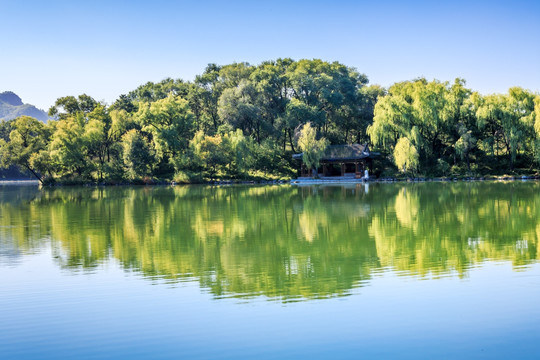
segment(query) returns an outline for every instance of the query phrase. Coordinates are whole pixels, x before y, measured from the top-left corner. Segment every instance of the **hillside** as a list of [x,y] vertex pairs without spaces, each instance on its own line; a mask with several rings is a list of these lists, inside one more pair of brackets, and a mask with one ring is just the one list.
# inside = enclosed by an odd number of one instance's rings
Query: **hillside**
[[14,93],[10,91],[0,93],[0,119],[9,120],[14,119],[20,116],[25,115],[33,117],[43,122],[47,122],[48,117],[46,112],[37,108],[33,105],[28,104],[24,104],[19,96]]

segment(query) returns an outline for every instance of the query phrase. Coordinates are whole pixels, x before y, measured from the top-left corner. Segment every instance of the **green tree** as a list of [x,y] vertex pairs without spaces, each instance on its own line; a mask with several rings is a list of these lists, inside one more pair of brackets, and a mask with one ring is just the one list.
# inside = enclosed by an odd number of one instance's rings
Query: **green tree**
[[123,161],[127,171],[127,177],[133,180],[142,178],[142,177],[150,175],[153,162],[154,162],[154,157],[150,148],[147,142],[136,129],[132,129],[122,136]]
[[534,102],[535,95],[518,87],[509,88],[509,93],[506,95],[489,95],[477,101],[479,102],[477,113],[479,127],[489,133],[490,140],[494,145],[497,150],[500,143],[507,154],[509,160],[510,168],[513,169],[517,154],[520,148],[524,149],[529,148],[532,153],[534,145],[534,127],[533,114],[535,105]]
[[535,132],[536,137],[535,144],[535,157],[536,161],[540,164],[540,95],[537,95],[534,100],[534,112],[530,115],[533,119],[533,125]]
[[222,122],[229,124],[236,129],[241,129],[246,135],[250,135],[254,137],[259,144],[261,140],[261,133],[265,124],[261,122],[260,110],[256,104],[256,91],[252,84],[243,79],[236,87],[225,89],[219,99],[218,108],[218,113]]
[[447,82],[433,81],[429,82],[424,79],[419,79],[414,81],[397,83],[391,86],[387,95],[379,98],[374,110],[374,119],[367,131],[373,143],[380,146],[389,152],[393,152],[400,138],[407,138],[410,144],[414,146],[418,155],[418,167],[428,171],[435,165],[440,158],[454,156],[455,152],[454,145],[462,135],[458,134],[459,124],[471,124],[470,112],[466,106],[470,93],[464,86],[463,80],[457,79],[451,87]]
[[119,97],[111,107],[111,110],[115,110],[120,111],[122,110],[128,113],[132,113],[137,111],[138,109],[137,105],[136,104],[133,99],[132,99],[127,95],[123,94],[119,96]]
[[50,135],[45,124],[29,116],[23,116],[16,119],[10,126],[12,129],[9,134],[9,141],[0,138],[0,167],[6,168],[12,165],[16,165],[21,169],[28,170],[41,182],[43,177],[36,171],[30,159],[47,146],[48,140]]
[[199,120],[203,122],[209,133],[216,133],[219,127],[223,123],[218,113],[218,106],[219,100],[225,90],[235,88],[243,81],[249,80],[250,75],[255,68],[247,63],[234,63],[227,65],[221,66],[214,64],[209,64],[202,75],[197,76],[195,80],[196,87],[192,88],[190,94],[190,102],[197,110]]
[[112,126],[112,119],[107,109],[102,105],[97,105],[88,115],[88,121],[84,127],[83,139],[88,150],[88,156],[91,161],[94,162],[98,177],[99,180],[103,180],[104,175],[107,171],[107,164],[111,162],[111,155],[117,155],[110,153],[114,151],[114,143],[119,139],[119,135]]
[[165,164],[169,164],[175,157],[180,156],[187,146],[194,133],[194,116],[190,109],[187,101],[178,96],[170,95],[168,97],[151,103],[140,103],[138,112],[134,115],[142,129],[142,131],[150,135],[152,146],[155,151],[155,155],[158,160]]
[[310,106],[298,99],[292,98],[286,106],[284,117],[286,126],[292,130],[288,132],[289,136],[290,145],[293,152],[296,152],[292,135],[293,133],[292,129],[297,129],[303,126],[307,123],[310,123],[322,125],[324,117],[324,113],[320,111],[319,112],[315,106]]
[[72,178],[77,177],[77,180],[87,180],[91,179],[91,174],[94,169],[93,165],[88,156],[88,151],[87,144],[84,137],[85,127],[85,119],[83,113],[79,112],[74,115],[64,116],[57,122],[49,146],[50,157],[55,174],[61,178]]
[[53,117],[55,116],[61,119],[71,115],[74,115],[78,113],[88,113],[94,110],[99,104],[98,102],[91,97],[85,94],[82,94],[77,97],[71,96],[62,97],[57,99],[55,103],[49,110],[49,116]]
[[[369,141],[369,138],[367,134],[367,128],[373,123],[374,113],[374,109],[379,99],[387,94],[386,89],[378,85],[360,87],[359,91],[359,117],[351,117],[350,132],[356,133],[354,141],[357,143],[365,143]],[[345,142],[348,143],[348,137],[346,134],[345,138]]]
[[13,130],[12,126],[14,122],[14,120],[10,120],[8,121],[4,120],[0,120],[0,139],[2,139],[5,141],[9,141],[9,136],[12,130]]
[[398,141],[394,149],[393,156],[394,154],[394,161],[396,165],[402,172],[406,172],[410,171],[414,173],[417,169],[419,164],[419,156],[416,147],[412,144],[408,138],[402,136]]
[[316,129],[313,128],[309,122],[303,126],[298,140],[298,144],[303,153],[302,159],[306,166],[311,169],[312,168],[316,169],[319,165],[321,159],[328,145],[328,140],[324,138],[317,140],[316,135]]
[[460,156],[462,160],[466,160],[467,168],[470,172],[470,152],[476,144],[476,140],[473,136],[471,130],[467,130],[466,126],[460,126],[459,133],[460,133],[460,137],[456,143],[455,146],[456,153]]
[[292,138],[293,132],[296,126],[291,126],[283,121],[285,109],[290,99],[290,84],[287,73],[294,62],[292,59],[278,59],[275,61],[267,61],[260,64],[250,75],[250,80],[257,90],[257,105],[260,110],[268,135],[274,137],[279,143],[283,144],[283,149],[285,149],[287,140],[291,140],[290,144],[292,145]]
[[247,171],[253,168],[254,162],[253,149],[255,146],[260,147],[252,142],[250,137],[246,137],[240,129],[235,130],[237,131],[230,131],[223,135],[224,140],[223,144],[225,148],[224,153],[228,154],[227,165],[227,170],[230,175],[234,177],[243,177]]

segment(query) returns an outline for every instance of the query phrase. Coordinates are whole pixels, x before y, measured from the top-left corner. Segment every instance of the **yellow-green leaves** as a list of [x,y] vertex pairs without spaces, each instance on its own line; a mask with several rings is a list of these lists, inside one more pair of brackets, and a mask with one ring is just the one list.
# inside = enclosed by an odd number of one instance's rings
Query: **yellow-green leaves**
[[310,123],[306,123],[303,127],[298,140],[298,144],[303,153],[302,159],[305,165],[309,168],[317,168],[326,148],[329,143],[327,139],[323,138],[316,140],[316,129],[312,127]]
[[9,135],[9,142],[0,138],[0,167],[7,167],[11,165],[16,165],[23,169],[31,171],[37,179],[41,181],[41,177],[31,165],[31,159],[32,155],[44,149],[47,143],[48,133],[46,125],[32,117],[27,116],[23,116],[16,119],[11,125],[12,129]]
[[152,135],[152,145],[155,150],[158,159],[162,159],[165,157],[173,157],[187,147],[187,145],[193,134],[194,126],[194,116],[190,109],[187,101],[178,96],[170,95],[168,97],[149,104],[145,103],[140,103],[138,111],[135,116],[143,131]]
[[398,141],[394,149],[393,156],[394,154],[394,161],[397,167],[403,172],[414,172],[418,169],[419,163],[419,156],[416,147],[412,144],[408,138],[402,136]]

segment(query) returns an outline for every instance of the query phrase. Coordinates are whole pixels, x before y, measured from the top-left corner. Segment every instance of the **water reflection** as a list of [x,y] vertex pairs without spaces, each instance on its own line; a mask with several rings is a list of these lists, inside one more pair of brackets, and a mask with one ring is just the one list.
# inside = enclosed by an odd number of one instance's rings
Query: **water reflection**
[[511,183],[393,184],[305,187],[274,186],[254,187],[152,187],[43,189],[9,186],[0,187],[0,266],[10,264],[25,254],[39,251],[50,245],[53,250],[53,259],[61,268],[74,270],[93,269],[115,257],[125,269],[137,271],[152,279],[159,277],[173,281],[196,280],[217,297],[234,296],[239,297],[264,296],[286,300],[320,298],[347,295],[354,288],[369,283],[370,278],[385,268],[407,276],[434,277],[455,274],[465,278],[470,267],[492,260],[511,260],[517,270],[539,258],[540,225],[537,220],[540,208],[539,183]]

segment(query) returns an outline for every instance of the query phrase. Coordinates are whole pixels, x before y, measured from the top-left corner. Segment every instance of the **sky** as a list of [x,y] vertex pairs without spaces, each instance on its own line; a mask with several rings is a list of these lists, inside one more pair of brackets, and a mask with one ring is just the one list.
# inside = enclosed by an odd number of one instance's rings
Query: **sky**
[[0,0],[0,91],[15,91],[24,101],[46,110],[61,96],[87,94],[110,105],[118,97],[149,81],[157,82],[168,77],[192,81],[210,63],[225,65],[234,62],[247,62],[254,64],[279,58],[306,59],[318,58],[327,61],[338,61],[367,75],[371,84],[377,84],[387,87],[396,82],[422,77],[452,82],[456,77],[466,79],[468,87],[483,94],[504,93],[512,86],[519,86],[540,93],[540,1],[523,0],[505,1],[399,1],[395,0],[273,1],[166,1],[162,0],[100,1],[48,1]]

